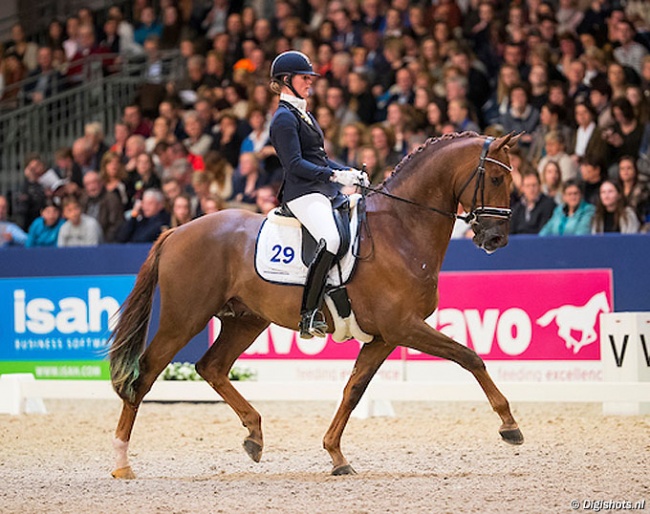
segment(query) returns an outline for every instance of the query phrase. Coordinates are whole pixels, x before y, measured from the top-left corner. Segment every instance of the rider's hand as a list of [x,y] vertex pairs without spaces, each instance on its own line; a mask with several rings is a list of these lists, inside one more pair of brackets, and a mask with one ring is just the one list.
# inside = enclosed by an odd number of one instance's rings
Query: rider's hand
[[355,186],[359,181],[358,177],[358,173],[356,173],[351,169],[347,170],[334,170],[331,180],[344,186]]

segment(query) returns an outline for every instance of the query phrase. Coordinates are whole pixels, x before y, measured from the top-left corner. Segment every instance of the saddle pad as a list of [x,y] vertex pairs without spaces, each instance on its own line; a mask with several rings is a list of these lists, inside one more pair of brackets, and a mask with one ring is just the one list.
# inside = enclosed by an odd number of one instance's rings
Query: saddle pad
[[[304,285],[306,280],[308,268],[303,264],[300,252],[302,248],[302,232],[300,222],[296,219],[277,215],[272,210],[263,223],[257,236],[255,255],[255,267],[259,276],[268,282],[291,285]],[[327,285],[337,286],[345,284],[351,277],[356,261],[354,255],[357,249],[358,217],[358,210],[355,202],[351,202],[350,230],[351,242],[350,247],[340,261],[342,280],[341,282],[337,264],[333,267],[328,276]]]

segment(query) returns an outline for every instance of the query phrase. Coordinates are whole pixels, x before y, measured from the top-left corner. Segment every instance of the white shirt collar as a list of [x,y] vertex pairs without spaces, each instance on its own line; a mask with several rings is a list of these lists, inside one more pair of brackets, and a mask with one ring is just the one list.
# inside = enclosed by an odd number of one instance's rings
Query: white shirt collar
[[295,96],[284,93],[281,92],[280,99],[290,104],[298,109],[302,114],[306,116],[306,111],[307,103],[305,99],[301,99]]

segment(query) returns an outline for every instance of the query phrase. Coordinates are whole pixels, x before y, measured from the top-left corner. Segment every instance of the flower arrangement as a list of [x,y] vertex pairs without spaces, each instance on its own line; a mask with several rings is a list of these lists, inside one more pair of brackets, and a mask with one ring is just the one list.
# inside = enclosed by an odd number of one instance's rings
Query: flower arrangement
[[[199,381],[204,379],[196,372],[195,366],[191,363],[187,362],[173,362],[168,365],[158,379],[166,380],[187,381]],[[257,375],[256,371],[249,368],[245,368],[234,366],[229,373],[229,378],[234,381],[255,380]]]

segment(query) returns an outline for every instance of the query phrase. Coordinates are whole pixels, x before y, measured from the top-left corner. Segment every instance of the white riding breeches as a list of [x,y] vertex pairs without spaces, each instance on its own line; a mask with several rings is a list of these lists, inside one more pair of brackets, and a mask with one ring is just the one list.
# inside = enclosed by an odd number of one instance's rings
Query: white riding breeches
[[327,197],[319,193],[311,193],[287,202],[287,206],[295,216],[305,227],[318,243],[323,238],[326,243],[326,249],[331,253],[336,254],[340,246],[340,239],[334,218],[331,202]]

